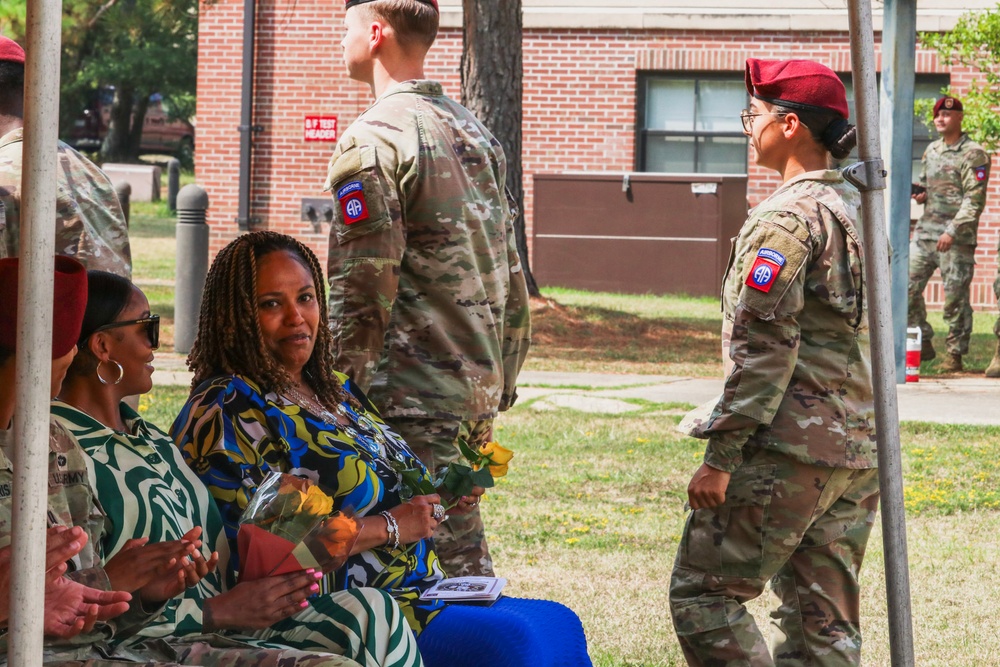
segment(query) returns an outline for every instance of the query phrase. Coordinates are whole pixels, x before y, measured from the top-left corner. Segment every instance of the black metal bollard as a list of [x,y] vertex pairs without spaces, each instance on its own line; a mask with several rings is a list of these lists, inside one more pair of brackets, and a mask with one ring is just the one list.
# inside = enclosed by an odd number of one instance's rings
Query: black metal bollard
[[173,212],[177,210],[177,198],[180,187],[180,173],[181,165],[179,160],[173,158],[168,161],[168,177],[167,200],[169,210]]
[[126,181],[120,181],[114,185],[123,213],[127,227],[130,222],[130,205],[131,185]]
[[205,223],[209,199],[204,189],[194,184],[188,184],[177,194],[176,254],[177,259],[175,289],[174,348],[177,353],[189,353],[196,336],[202,296],[208,267],[209,226]]

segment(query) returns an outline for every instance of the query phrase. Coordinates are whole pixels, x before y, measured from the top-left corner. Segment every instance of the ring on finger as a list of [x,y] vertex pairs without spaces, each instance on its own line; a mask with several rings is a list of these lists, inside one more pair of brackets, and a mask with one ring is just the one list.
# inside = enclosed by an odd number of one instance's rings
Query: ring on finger
[[445,510],[444,506],[438,503],[432,504],[432,517],[436,520],[441,521],[445,516]]

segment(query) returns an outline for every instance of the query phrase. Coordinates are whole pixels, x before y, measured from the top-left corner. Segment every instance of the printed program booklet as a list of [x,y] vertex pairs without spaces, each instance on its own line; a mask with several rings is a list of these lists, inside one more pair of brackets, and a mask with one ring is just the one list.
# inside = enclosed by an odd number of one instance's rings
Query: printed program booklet
[[500,597],[502,590],[508,581],[504,578],[472,576],[444,579],[422,593],[419,599],[426,600],[443,600],[455,602],[490,604]]

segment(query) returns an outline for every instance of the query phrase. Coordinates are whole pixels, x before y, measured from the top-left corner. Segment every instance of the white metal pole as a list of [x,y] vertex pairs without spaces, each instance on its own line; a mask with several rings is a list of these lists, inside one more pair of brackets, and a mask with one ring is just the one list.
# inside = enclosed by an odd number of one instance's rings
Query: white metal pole
[[875,416],[877,435],[891,661],[892,667],[912,667],[914,663],[910,595],[901,463],[890,282],[888,237],[886,232],[883,190],[885,183],[879,141],[879,115],[871,5],[870,0],[849,0],[851,51],[858,131],[860,164],[856,166],[860,172],[864,235],[867,248],[865,259],[875,401]]
[[12,537],[12,571],[9,667],[36,667],[42,660],[44,605],[44,578],[50,393],[57,166],[57,156],[62,0],[32,0],[27,7],[27,28],[21,220],[16,363],[16,408],[14,430],[14,493]]

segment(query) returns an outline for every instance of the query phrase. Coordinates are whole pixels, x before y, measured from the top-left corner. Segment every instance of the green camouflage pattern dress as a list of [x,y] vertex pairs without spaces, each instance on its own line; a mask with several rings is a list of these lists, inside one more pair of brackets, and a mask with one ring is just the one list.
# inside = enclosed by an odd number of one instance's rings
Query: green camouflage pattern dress
[[[326,186],[335,199],[329,249],[329,313],[336,344],[337,369],[351,377],[433,473],[461,457],[456,442],[460,433],[489,437],[493,418],[515,401],[516,380],[530,343],[530,319],[527,289],[516,248],[513,223],[517,213],[506,189],[506,157],[498,141],[469,111],[446,96],[438,82],[420,80],[399,83],[385,91],[345,132],[331,158]],[[443,566],[449,575],[493,574],[479,510],[450,519],[434,534]]]
[[[63,142],[58,143],[58,179],[55,250],[56,254],[74,257],[88,269],[104,270],[130,279],[132,264],[127,225],[115,189],[106,175],[92,162]],[[0,257],[18,257],[21,213],[22,129],[16,129],[0,138],[0,203],[4,204],[0,221]]]
[[[732,474],[722,506],[692,511],[688,516],[671,579],[670,601],[674,626],[690,665],[856,665],[860,659],[861,639],[858,614],[858,574],[877,507],[878,478],[862,241],[855,222],[860,196],[836,171],[815,171],[792,178],[751,212],[736,238],[722,293],[724,347],[728,350],[724,391],[709,414],[688,417],[694,435],[708,439],[704,463]],[[760,595],[769,581],[782,604],[773,614],[772,652],[743,604]]]
[[[311,597],[309,607],[265,630],[203,634],[203,607],[205,600],[226,590],[230,583],[216,569],[180,596],[169,601],[161,613],[118,649],[198,665],[267,664],[284,667],[312,667],[316,665],[362,665],[366,667],[412,666],[421,664],[414,641],[397,606],[386,594],[369,589]],[[106,516],[103,532],[98,537],[106,558],[113,557],[132,538],[149,537],[151,542],[177,539],[196,526],[202,526],[205,558],[214,550],[220,553],[220,564],[228,561],[229,547],[218,510],[207,488],[185,463],[168,435],[143,420],[124,402],[120,408],[129,432],[117,432],[62,401],[52,402],[53,417],[65,428],[65,433],[87,453],[87,468]]]
[[[918,222],[911,238],[909,266],[908,309],[908,326],[921,328],[923,341],[930,341],[935,333],[927,321],[924,288],[936,269],[940,269],[944,292],[943,318],[948,326],[945,350],[952,355],[967,355],[973,324],[973,310],[970,303],[970,288],[974,275],[979,220],[985,205],[991,162],[983,148],[963,133],[955,144],[949,145],[942,139],[932,142],[924,152],[919,182],[928,191],[924,212]],[[953,238],[953,244],[947,252],[939,252],[936,247],[939,238],[944,232]]]

